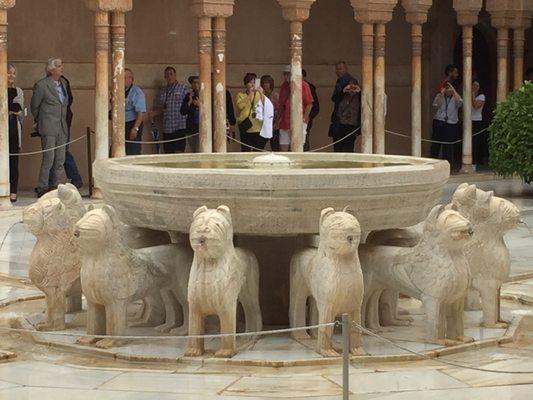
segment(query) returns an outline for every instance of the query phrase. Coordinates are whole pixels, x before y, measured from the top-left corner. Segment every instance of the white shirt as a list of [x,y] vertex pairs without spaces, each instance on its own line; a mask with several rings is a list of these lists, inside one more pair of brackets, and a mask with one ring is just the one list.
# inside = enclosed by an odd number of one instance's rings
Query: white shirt
[[453,96],[450,97],[442,96],[442,101],[439,105],[439,99],[440,95],[437,95],[434,100],[433,105],[437,110],[434,116],[434,120],[439,120],[445,122],[449,124],[456,124],[459,122],[458,111],[463,104],[462,100],[458,100]]
[[[484,105],[484,103],[480,108],[476,109],[475,107],[472,107],[472,121],[482,121],[482,113]],[[479,94],[475,99],[475,101],[481,101],[485,102],[487,100],[486,99],[484,94]]]
[[259,102],[256,107],[256,119],[257,119],[263,122],[261,131],[260,132],[260,136],[264,138],[268,139],[272,138],[273,134],[274,107],[272,103],[269,98],[265,96],[263,101]]

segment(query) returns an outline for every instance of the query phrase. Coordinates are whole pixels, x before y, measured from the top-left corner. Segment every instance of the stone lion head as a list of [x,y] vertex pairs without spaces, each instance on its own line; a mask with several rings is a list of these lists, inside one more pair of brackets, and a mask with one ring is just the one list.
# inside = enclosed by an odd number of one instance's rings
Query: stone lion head
[[69,184],[65,185],[60,185],[53,195],[41,198],[23,211],[23,222],[33,234],[38,235],[44,233],[52,233],[72,229],[75,223],[83,216],[86,211],[78,191],[74,186]]
[[74,234],[80,247],[88,250],[91,249],[98,249],[107,245],[115,239],[120,222],[113,207],[107,205],[100,209],[93,209],[87,212],[75,225]]
[[192,249],[199,255],[203,257],[212,259],[217,258],[224,254],[229,248],[233,247],[233,229],[230,209],[226,206],[222,205],[215,209],[209,209],[205,206],[201,207],[194,212],[193,217],[193,221],[190,228],[189,238]]
[[465,243],[465,242],[470,240],[473,234],[472,224],[456,210],[448,209],[442,205],[438,205],[432,209],[425,222],[424,227],[424,234],[426,238],[431,238],[456,246],[462,247]]
[[516,227],[520,222],[520,211],[514,204],[502,198],[496,197],[492,191],[487,192],[479,189],[474,185],[469,185],[463,182],[456,190],[452,199],[452,206],[471,221],[474,224],[487,223],[494,227],[496,230],[505,232]]
[[320,248],[329,253],[330,252],[337,255],[344,255],[356,253],[360,242],[361,232],[360,225],[356,217],[348,212],[348,207],[341,212],[337,212],[332,208],[327,208],[321,211],[320,224]]

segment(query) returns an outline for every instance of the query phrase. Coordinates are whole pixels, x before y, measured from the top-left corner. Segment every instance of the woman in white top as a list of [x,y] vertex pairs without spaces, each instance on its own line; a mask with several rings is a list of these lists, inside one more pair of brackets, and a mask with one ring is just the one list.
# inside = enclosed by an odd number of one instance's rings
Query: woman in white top
[[485,129],[487,125],[483,119],[483,110],[486,100],[486,96],[482,93],[480,85],[478,81],[474,80],[472,84],[472,123],[473,145],[473,163],[477,165],[486,164],[488,160],[488,132],[486,131],[479,133]]

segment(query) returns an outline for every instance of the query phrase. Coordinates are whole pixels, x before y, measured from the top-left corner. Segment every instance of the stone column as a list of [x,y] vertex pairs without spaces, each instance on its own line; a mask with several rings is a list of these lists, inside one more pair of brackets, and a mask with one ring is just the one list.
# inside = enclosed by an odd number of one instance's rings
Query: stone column
[[214,90],[214,152],[227,152],[226,125],[226,58],[226,29],[225,18],[216,16],[213,20],[214,44],[214,80],[213,84]]
[[533,13],[533,2],[525,0],[513,0],[513,9],[509,12],[510,18],[510,28],[513,29],[513,47],[514,59],[513,88],[517,89],[522,86],[523,82],[524,62],[524,53],[525,31],[531,27],[531,20]]
[[[363,107],[362,129],[369,135],[368,133],[372,126],[369,120],[372,115],[368,109],[368,104],[364,104],[373,100],[373,136],[372,145],[374,153],[381,154],[385,154],[385,39],[386,25],[392,18],[392,13],[397,3],[397,0],[350,0],[355,12],[355,19],[363,24],[363,91],[368,90],[373,78],[373,99],[367,93],[363,93]],[[371,29],[366,24],[375,24],[374,31],[374,47],[373,51],[374,59],[374,66],[373,76],[368,75],[370,51],[366,47],[370,45]],[[364,152],[370,151],[370,141],[367,136],[366,140],[363,139]],[[365,74],[367,82],[365,84]]]
[[303,22],[308,19],[310,8],[315,0],[277,0],[282,8],[284,18],[290,22],[290,45],[291,67],[291,96],[290,101],[291,123],[291,152],[302,152],[304,143],[303,126],[302,84],[302,53],[303,31]]
[[95,45],[96,49],[95,60],[95,160],[106,159],[109,154],[109,120],[108,116],[109,110],[109,37],[110,33],[109,14],[107,11],[96,11],[95,16]]
[[211,32],[212,17],[202,16],[198,18],[199,60],[199,68],[200,90],[199,94],[200,108],[199,141],[199,151],[203,153],[211,153],[213,149],[212,136],[212,30]]
[[517,89],[521,87],[523,83],[524,57],[525,28],[517,28],[513,30],[513,45],[514,59],[513,88]]
[[361,152],[371,154],[373,151],[373,63],[374,53],[373,49],[374,35],[374,25],[370,23],[362,23],[362,88],[361,99],[362,103],[361,128]]
[[432,0],[402,0],[402,4],[406,11],[406,19],[412,26],[411,36],[412,38],[412,82],[411,105],[411,156],[421,157],[422,153],[422,110],[421,112],[422,82],[422,26],[427,20],[427,13],[432,4]]
[[227,120],[226,105],[226,19],[233,14],[234,0],[219,0],[212,3],[209,11],[213,18],[214,53],[213,68],[213,74],[214,80],[213,84],[214,94],[214,117],[214,152],[227,152],[227,133],[226,124]]
[[111,28],[112,42],[112,136],[111,157],[123,157],[126,155],[125,150],[125,86],[124,79],[125,57],[125,13],[122,11],[112,11],[112,24]]
[[497,30],[497,101],[500,102],[505,100],[508,92],[508,59],[509,19],[509,10],[513,7],[512,0],[487,0],[486,7],[491,16],[491,23]]
[[9,129],[8,114],[7,81],[7,35],[8,29],[7,14],[7,10],[15,6],[15,0],[0,0],[0,210],[11,209],[10,194],[9,167]]
[[482,6],[483,0],[453,0],[453,6],[457,13],[458,17],[458,23],[462,26],[463,46],[463,130],[462,167],[461,171],[467,173],[473,172],[472,161],[472,122],[471,118],[472,110],[472,36],[473,26],[477,24],[479,12]]

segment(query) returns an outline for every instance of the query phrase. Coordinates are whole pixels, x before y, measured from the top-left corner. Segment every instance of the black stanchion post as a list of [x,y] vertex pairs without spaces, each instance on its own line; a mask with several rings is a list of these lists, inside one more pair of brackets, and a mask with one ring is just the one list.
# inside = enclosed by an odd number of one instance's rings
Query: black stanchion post
[[92,161],[92,156],[91,135],[91,131],[90,127],[87,127],[86,135],[87,153],[88,171],[89,193],[89,197],[91,198],[93,194],[93,182]]
[[343,345],[342,349],[343,365],[343,400],[349,400],[349,379],[350,345],[350,320],[348,314],[342,314],[342,331]]

